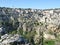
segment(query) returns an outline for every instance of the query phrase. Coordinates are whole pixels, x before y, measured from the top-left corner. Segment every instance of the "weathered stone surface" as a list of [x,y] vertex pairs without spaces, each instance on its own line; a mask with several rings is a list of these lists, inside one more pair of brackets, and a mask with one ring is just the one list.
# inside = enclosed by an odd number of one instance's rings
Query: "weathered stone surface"
[[6,33],[6,32],[4,27],[0,27],[0,35],[2,35]]
[[28,44],[28,41],[26,39],[19,35],[18,34],[12,35],[5,34],[4,36],[1,36],[0,44],[2,45],[6,44],[4,45],[12,45],[10,44],[15,42],[17,44]]
[[[19,39],[20,42],[20,38],[19,38],[19,35],[14,35],[13,37],[12,35],[7,35],[7,33],[9,33],[15,30],[16,31],[17,30],[18,31],[18,30],[28,31],[28,32],[31,32],[33,30],[36,31],[38,33],[35,35],[35,40],[39,40],[38,38],[39,38],[40,35],[40,31],[43,31],[44,33],[48,33],[48,34],[44,34],[44,36],[46,39],[55,39],[55,36],[54,36],[54,31],[56,35],[56,33],[58,34],[60,32],[59,30],[60,30],[60,28],[59,28],[60,26],[59,26],[60,25],[60,9],[45,9],[45,10],[40,10],[40,9],[21,9],[21,8],[19,8],[17,9],[16,7],[14,10],[13,8],[5,8],[5,7],[4,8],[2,7],[2,8],[0,8],[0,24],[1,24],[1,27],[0,27],[0,34],[5,34],[5,35],[2,36],[2,35],[1,35],[1,40],[0,41],[1,42],[0,44],[2,43],[10,43],[11,42],[17,41]],[[53,32],[53,35],[52,35],[47,32],[52,31]],[[40,28],[43,28],[43,29],[40,29]],[[3,28],[5,28],[5,30]],[[42,25],[39,25],[42,24]],[[4,27],[2,28],[2,27]],[[7,31],[5,32],[5,31]],[[6,33],[6,34],[5,33]],[[4,40],[3,40],[4,39]],[[2,40],[3,40],[3,41]],[[2,42],[1,41],[2,41]],[[37,42],[37,41],[36,41]]]

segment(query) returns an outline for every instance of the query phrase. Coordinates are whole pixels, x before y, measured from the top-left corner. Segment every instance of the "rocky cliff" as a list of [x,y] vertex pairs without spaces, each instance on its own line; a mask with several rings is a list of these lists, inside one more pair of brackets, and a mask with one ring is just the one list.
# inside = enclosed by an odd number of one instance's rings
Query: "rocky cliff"
[[[1,36],[5,34],[12,34],[13,32],[13,34],[17,33],[21,35],[22,34],[25,34],[25,32],[29,32],[33,31],[31,32],[35,31],[34,34],[36,32],[38,34],[34,35],[34,39],[35,43],[39,42],[40,37],[41,35],[40,36],[41,31],[45,33],[43,33],[45,39],[55,39],[60,33],[60,9],[59,8],[55,9],[46,9],[42,10],[38,9],[33,9],[27,8],[29,9],[17,8],[10,8],[0,7],[0,36]],[[21,34],[21,30],[23,30],[23,31]],[[33,33],[30,34],[33,35]],[[4,39],[3,41],[5,41]],[[14,33],[14,31],[15,31],[15,32]],[[19,31],[20,31],[20,32],[19,33]]]

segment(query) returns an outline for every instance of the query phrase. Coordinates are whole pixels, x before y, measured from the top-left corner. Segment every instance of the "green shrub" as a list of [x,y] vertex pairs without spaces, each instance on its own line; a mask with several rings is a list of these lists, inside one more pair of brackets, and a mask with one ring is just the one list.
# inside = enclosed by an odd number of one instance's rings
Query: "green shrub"
[[11,33],[13,34],[17,34],[17,31],[12,31]]
[[23,35],[23,30],[18,30],[18,34]]
[[53,40],[47,40],[43,43],[46,45],[55,45],[55,41]]

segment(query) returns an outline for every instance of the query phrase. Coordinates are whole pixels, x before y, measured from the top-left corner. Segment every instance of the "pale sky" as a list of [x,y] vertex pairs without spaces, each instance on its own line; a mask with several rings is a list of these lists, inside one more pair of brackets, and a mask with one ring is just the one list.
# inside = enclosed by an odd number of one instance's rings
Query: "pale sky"
[[48,8],[46,9],[51,8],[60,8],[60,0],[0,0],[0,7],[7,7],[20,8],[34,8],[39,9],[43,9]]

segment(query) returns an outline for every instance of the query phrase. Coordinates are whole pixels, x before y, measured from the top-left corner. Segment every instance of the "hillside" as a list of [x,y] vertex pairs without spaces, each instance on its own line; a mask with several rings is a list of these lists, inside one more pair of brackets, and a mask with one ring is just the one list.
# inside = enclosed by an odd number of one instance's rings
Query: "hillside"
[[[12,43],[12,44],[11,45],[16,45],[14,44],[13,43],[18,42],[20,41],[18,40],[22,38],[18,38],[22,36],[23,38],[24,36],[24,42],[26,38],[30,44],[31,42],[31,45],[33,45],[37,44],[37,45],[41,44],[42,45],[41,43],[43,42],[39,39],[42,39],[44,36],[44,41],[47,40],[53,40],[55,43],[55,45],[59,45],[60,43],[59,44],[60,38],[59,39],[60,35],[59,37],[60,33],[60,8],[52,9],[43,9],[45,10],[39,9],[33,9],[27,8],[29,9],[17,8],[12,8],[0,7],[0,45],[5,45],[3,44],[10,45],[10,43]],[[31,40],[32,38],[35,44],[33,44],[33,42]],[[16,36],[16,40],[15,38]],[[56,41],[57,40],[59,41]]]

